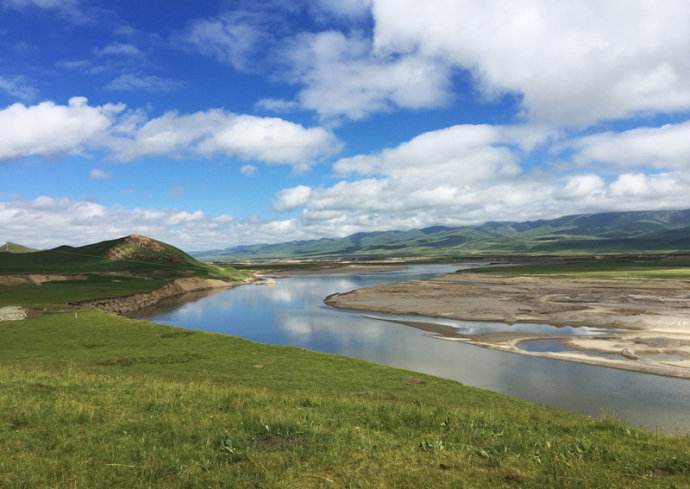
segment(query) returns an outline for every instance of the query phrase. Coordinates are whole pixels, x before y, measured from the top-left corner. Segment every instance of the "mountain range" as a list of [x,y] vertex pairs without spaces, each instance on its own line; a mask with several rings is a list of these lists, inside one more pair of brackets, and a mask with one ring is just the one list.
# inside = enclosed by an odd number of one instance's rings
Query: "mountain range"
[[259,244],[193,253],[195,257],[217,260],[237,261],[257,259],[324,259],[342,257],[357,259],[396,257],[504,255],[527,254],[599,254],[616,253],[681,252],[690,251],[690,209],[682,210],[611,212],[565,216],[555,219],[520,222],[489,222],[479,225],[455,227],[437,226],[410,230],[357,233],[343,238],[328,238],[272,244]]

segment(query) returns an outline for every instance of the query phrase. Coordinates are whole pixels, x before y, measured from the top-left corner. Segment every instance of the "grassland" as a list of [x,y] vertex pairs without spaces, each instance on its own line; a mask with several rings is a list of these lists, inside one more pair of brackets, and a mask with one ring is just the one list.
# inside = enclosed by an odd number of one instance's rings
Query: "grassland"
[[249,342],[241,339],[160,326],[94,311],[80,311],[0,324],[0,480],[3,488],[66,488],[365,487],[559,487],[683,488],[690,482],[690,438],[656,436],[608,420],[596,420],[561,412],[448,381],[341,357]]
[[92,275],[83,280],[76,280],[60,282],[50,282],[39,285],[0,285],[0,306],[15,305],[34,307],[46,307],[96,299],[127,296],[156,289],[167,283],[165,279],[148,279],[142,278]]
[[665,256],[611,256],[597,258],[569,259],[565,260],[557,258],[548,259],[544,258],[539,263],[533,262],[511,266],[476,268],[471,270],[472,273],[485,273],[517,276],[522,275],[553,276],[576,278],[633,279],[663,279],[690,280],[690,257],[684,256]]

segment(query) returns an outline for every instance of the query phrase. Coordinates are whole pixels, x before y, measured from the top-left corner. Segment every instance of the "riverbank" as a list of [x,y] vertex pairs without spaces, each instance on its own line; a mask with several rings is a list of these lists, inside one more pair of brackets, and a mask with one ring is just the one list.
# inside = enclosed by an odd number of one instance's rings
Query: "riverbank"
[[266,345],[226,336],[156,325],[94,310],[56,314],[0,324],[0,475],[4,487],[148,487],[153,488],[200,487],[427,487],[581,487],[650,488],[684,487],[690,479],[690,438],[653,435],[610,420],[594,419],[545,407],[438,378],[333,355],[320,354],[295,348]]
[[[407,321],[406,324],[429,330],[440,337],[518,353],[690,379],[690,316],[687,311],[690,300],[690,281],[674,280],[598,279],[544,276],[508,275],[497,271],[493,273],[457,273],[422,281],[413,281],[377,286],[329,296],[325,301],[329,305],[341,308],[388,313],[420,315],[470,321],[549,324],[557,326],[583,326],[607,329],[606,335],[585,338],[568,336],[510,333],[464,336],[444,327],[417,321]],[[548,338],[558,338],[566,347],[566,351],[550,352],[527,351],[519,346],[522,341]]]
[[187,277],[173,280],[158,288],[151,291],[131,295],[78,302],[72,304],[73,306],[98,309],[119,314],[126,314],[154,306],[166,300],[192,293],[218,289],[229,288],[253,282],[253,278],[240,282],[230,282],[222,280],[197,277]]

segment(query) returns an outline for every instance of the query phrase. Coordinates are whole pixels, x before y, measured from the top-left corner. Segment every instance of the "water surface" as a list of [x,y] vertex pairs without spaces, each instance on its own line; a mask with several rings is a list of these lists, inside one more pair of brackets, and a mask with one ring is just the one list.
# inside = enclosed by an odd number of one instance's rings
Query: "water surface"
[[[278,280],[274,286],[250,285],[226,290],[185,303],[171,305],[139,316],[160,323],[238,336],[261,342],[297,346],[317,351],[341,354],[456,380],[468,385],[484,388],[571,411],[596,416],[612,416],[649,429],[671,432],[690,432],[690,381],[528,356],[487,349],[464,343],[440,340],[415,328],[367,317],[367,313],[337,310],[324,305],[322,300],[329,294],[379,284],[411,279],[422,279],[459,269],[458,265],[421,265],[388,272],[290,277]],[[491,332],[491,324],[499,331],[510,327],[501,323],[479,323],[440,320],[468,331]],[[579,328],[560,329],[551,326],[527,325],[547,333],[578,334]],[[415,320],[434,320],[414,316]]]

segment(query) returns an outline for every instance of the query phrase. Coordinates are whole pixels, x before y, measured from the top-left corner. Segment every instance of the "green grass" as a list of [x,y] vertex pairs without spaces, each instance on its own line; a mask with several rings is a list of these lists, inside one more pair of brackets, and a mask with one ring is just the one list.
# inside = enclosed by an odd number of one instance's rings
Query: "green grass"
[[665,256],[653,257],[624,257],[607,257],[599,259],[594,259],[590,257],[583,259],[571,259],[564,261],[554,261],[554,259],[544,259],[542,263],[531,263],[513,266],[490,267],[467,270],[472,273],[486,273],[508,275],[545,275],[578,278],[627,279],[663,279],[690,280],[690,259]]
[[[198,261],[181,250],[165,243],[149,239],[149,245],[143,245],[129,237],[78,247],[62,246],[54,249],[21,254],[0,253],[0,274],[67,274],[124,272],[146,276],[154,276],[158,278],[169,278],[190,275],[231,280],[242,280],[250,275],[228,267],[219,267]],[[111,256],[114,251],[121,256],[116,259]]]
[[19,322],[0,323],[0,487],[4,488],[203,488],[420,487],[633,488],[686,488],[690,483],[690,438],[651,435],[609,420],[597,420],[562,412],[445,380],[341,357],[309,352],[300,349],[263,345],[235,338],[160,326],[93,311],[50,315]]
[[167,280],[91,275],[85,280],[79,280],[60,282],[50,282],[39,285],[30,285],[10,286],[0,285],[0,306],[13,305],[18,305],[36,307],[43,307],[51,305],[60,305],[74,302],[124,296],[151,291],[164,285]]

